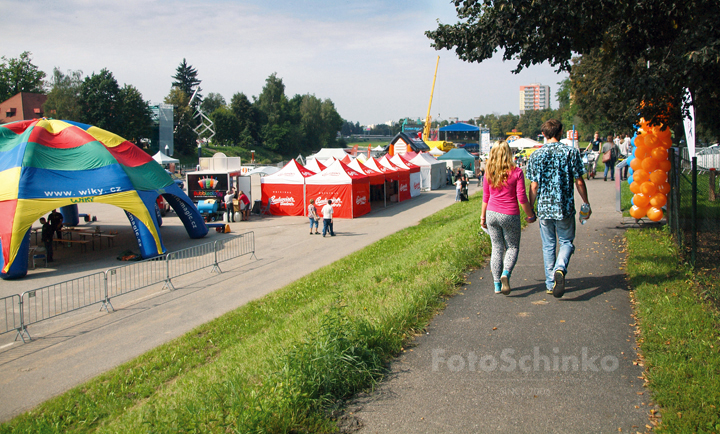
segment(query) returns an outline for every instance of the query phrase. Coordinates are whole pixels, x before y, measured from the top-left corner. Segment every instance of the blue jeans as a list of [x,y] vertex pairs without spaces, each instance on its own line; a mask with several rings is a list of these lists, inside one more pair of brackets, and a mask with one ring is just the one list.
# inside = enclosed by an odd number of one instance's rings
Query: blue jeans
[[570,259],[575,249],[573,243],[575,236],[576,225],[574,215],[562,220],[540,219],[540,232],[542,243],[543,254],[547,289],[552,289],[554,280],[554,272],[561,269],[566,275]]
[[311,233],[314,225],[314,228],[315,226],[316,232],[319,226],[319,220],[315,220],[315,219],[311,217],[309,219],[310,225],[310,229]]
[[615,160],[612,160],[607,163],[605,163],[604,178],[606,179],[608,175],[608,171],[609,173],[610,171],[611,179],[614,180],[615,172]]
[[333,234],[334,236],[333,225],[333,224],[331,219],[323,219],[323,228],[322,233],[324,237],[328,231],[332,237]]

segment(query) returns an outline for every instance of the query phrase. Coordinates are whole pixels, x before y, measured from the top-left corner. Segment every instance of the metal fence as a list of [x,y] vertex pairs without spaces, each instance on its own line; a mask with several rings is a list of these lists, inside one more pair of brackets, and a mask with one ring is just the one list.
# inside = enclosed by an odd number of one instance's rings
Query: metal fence
[[668,198],[667,210],[668,224],[681,251],[689,262],[694,266],[716,265],[720,259],[720,251],[717,247],[720,243],[720,200],[718,196],[718,179],[716,172],[715,162],[711,159],[702,160],[705,166],[698,164],[698,157],[688,158],[687,149],[683,149],[679,152],[675,149],[670,149],[669,156],[672,165],[669,181],[671,185],[671,192]]
[[234,237],[203,244],[150,259],[112,268],[104,271],[35,289],[26,291],[21,294],[0,298],[0,335],[14,330],[23,341],[31,340],[26,326],[102,302],[101,311],[112,309],[111,298],[156,284],[164,283],[163,289],[167,288],[175,290],[171,279],[212,266],[211,272],[222,272],[218,263],[246,255],[255,257],[255,247],[254,232],[247,232]]

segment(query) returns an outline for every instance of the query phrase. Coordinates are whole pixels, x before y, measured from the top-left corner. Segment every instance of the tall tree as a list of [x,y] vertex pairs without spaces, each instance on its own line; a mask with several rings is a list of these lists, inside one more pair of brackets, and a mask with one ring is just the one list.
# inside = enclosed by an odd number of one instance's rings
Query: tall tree
[[118,100],[120,89],[118,84],[112,73],[106,69],[102,69],[98,74],[93,73],[91,76],[86,77],[81,86],[78,99],[78,104],[80,108],[80,121],[115,133],[119,128],[120,124],[118,111],[120,107]]
[[125,84],[120,90],[118,94],[118,129],[116,133],[139,146],[141,139],[150,137],[152,124],[152,113],[148,102],[142,99],[142,95],[134,86]]
[[201,104],[201,108],[207,117],[217,109],[226,105],[226,101],[220,94],[211,92],[203,100]]
[[4,101],[9,98],[20,92],[26,92],[43,93],[43,81],[46,75],[44,72],[39,70],[38,67],[32,64],[31,53],[26,51],[21,54],[18,58],[13,58],[7,59],[4,55],[0,59],[0,101]]
[[173,87],[168,95],[164,100],[164,104],[172,104],[174,107],[174,130],[173,141],[175,151],[181,154],[189,154],[195,151],[196,145],[197,135],[194,130],[193,111],[189,105],[189,96],[178,87]]
[[241,146],[246,147],[253,145],[259,142],[259,114],[257,108],[252,104],[244,93],[236,93],[231,99],[230,108],[237,118],[240,124],[240,128],[241,132],[237,143]]
[[321,114],[323,125],[321,136],[321,141],[324,147],[333,147],[337,145],[337,135],[342,127],[342,119],[336,110],[333,102],[329,99],[324,99],[321,105]]
[[[638,103],[634,108],[647,119],[671,125],[680,123],[680,108],[685,87],[690,90],[698,116],[709,128],[720,131],[720,81],[708,78],[720,75],[720,3],[715,0],[696,0],[684,2],[670,2],[663,0],[648,0],[640,2],[628,2],[620,0],[577,1],[553,0],[534,2],[519,0],[480,1],[476,0],[453,0],[460,22],[453,25],[439,24],[437,30],[426,32],[436,49],[454,49],[459,58],[473,63],[488,59],[499,49],[503,50],[503,59],[517,61],[516,73],[528,66],[546,61],[561,71],[570,71],[573,56],[595,55],[613,69],[606,84],[612,84],[614,98]],[[616,122],[628,123],[629,110],[607,115],[627,118]]]
[[[188,65],[186,60],[185,57],[176,69],[176,73],[172,78],[176,80],[172,84],[172,86],[180,89],[185,93],[189,100],[192,96],[195,90],[195,87],[199,85],[201,81],[197,77],[197,70],[190,65]],[[201,89],[198,87],[196,96],[191,105],[194,109],[202,100],[202,96],[200,93]]]
[[257,98],[255,105],[260,113],[262,126],[261,131],[261,138],[264,146],[273,151],[282,151],[282,146],[291,138],[292,130],[292,126],[289,120],[289,107],[288,100],[284,93],[285,87],[281,78],[277,77],[275,72],[266,79],[266,83],[261,93]]
[[80,88],[83,82],[82,75],[82,71],[68,71],[67,74],[62,73],[58,68],[54,68],[52,77],[46,85],[49,88],[48,97],[43,107],[44,113],[53,118],[79,121],[81,117],[81,111],[78,100],[79,100]]
[[215,132],[215,136],[212,139],[214,143],[225,146],[230,146],[238,144],[242,132],[240,122],[232,110],[223,105],[210,114],[210,118],[213,120]]

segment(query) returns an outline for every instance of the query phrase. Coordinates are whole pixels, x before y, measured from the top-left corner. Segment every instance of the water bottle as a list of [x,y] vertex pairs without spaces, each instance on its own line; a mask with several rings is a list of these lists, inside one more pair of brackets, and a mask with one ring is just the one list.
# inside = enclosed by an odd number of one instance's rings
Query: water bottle
[[585,203],[581,206],[579,218],[581,225],[584,225],[587,221],[589,217],[590,211],[591,209],[589,204]]

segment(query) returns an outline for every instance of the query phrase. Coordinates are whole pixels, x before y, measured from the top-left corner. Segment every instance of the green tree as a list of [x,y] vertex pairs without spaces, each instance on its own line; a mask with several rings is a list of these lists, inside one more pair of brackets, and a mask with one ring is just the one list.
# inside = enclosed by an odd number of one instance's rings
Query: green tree
[[488,59],[499,49],[503,50],[503,59],[517,61],[517,72],[530,65],[547,61],[559,70],[570,71],[573,55],[597,57],[606,68],[603,86],[592,90],[607,92],[605,99],[624,100],[626,105],[635,104],[633,110],[625,110],[621,101],[608,104],[624,109],[606,113],[614,124],[627,124],[636,120],[638,111],[646,119],[672,126],[680,123],[680,107],[685,88],[690,89],[698,117],[709,128],[720,131],[720,81],[707,78],[717,76],[720,71],[720,3],[714,0],[696,0],[685,2],[668,2],[664,0],[649,0],[641,2],[626,2],[619,0],[606,0],[591,2],[552,0],[544,2],[529,2],[522,0],[479,1],[475,0],[454,0],[460,22],[453,25],[439,24],[437,30],[426,32],[436,49],[453,49],[461,59],[472,62]]
[[80,108],[80,122],[90,124],[114,133],[118,131],[120,124],[118,112],[120,105],[118,102],[118,97],[120,90],[119,86],[112,73],[106,69],[102,69],[98,74],[93,73],[92,75],[85,78],[80,88],[78,99],[78,104]]
[[208,116],[217,110],[217,109],[226,105],[226,101],[220,94],[211,92],[203,100],[201,104],[201,108],[204,113]]
[[[195,90],[195,87],[199,85],[201,81],[197,77],[197,70],[190,65],[188,65],[184,57],[182,61],[176,69],[176,74],[171,77],[175,80],[172,84],[172,86],[178,88],[183,91],[189,100],[192,96]],[[194,109],[197,105],[201,103],[202,99],[202,95],[200,93],[201,89],[198,87],[196,96],[191,105]]]
[[53,118],[79,121],[81,117],[81,110],[78,101],[80,92],[80,88],[83,82],[82,75],[82,71],[69,71],[64,75],[58,68],[54,68],[52,77],[47,84],[49,88],[48,97],[43,107],[44,113]]
[[321,144],[325,147],[333,147],[338,145],[337,138],[338,133],[342,127],[342,118],[337,112],[333,102],[329,99],[324,99],[321,105],[321,113],[323,125],[321,132]]
[[187,155],[195,151],[196,145],[197,135],[194,130],[193,111],[189,105],[189,98],[186,93],[177,87],[172,87],[170,92],[163,102],[174,106],[174,133],[173,138],[174,148],[178,153]]
[[234,112],[224,105],[216,109],[210,116],[214,124],[214,128],[216,133],[212,140],[219,145],[230,146],[238,143],[242,132],[240,122]]
[[240,128],[241,132],[237,143],[241,146],[246,147],[259,143],[259,114],[257,108],[252,104],[244,93],[235,93],[231,99],[230,108],[237,118],[240,124]]
[[257,98],[254,105],[256,106],[260,114],[261,122],[260,136],[264,147],[282,153],[283,146],[287,144],[291,138],[292,126],[289,120],[289,107],[288,100],[284,93],[285,87],[281,79],[277,77],[275,72],[266,79],[266,83],[261,93]]
[[32,64],[31,53],[26,51],[21,54],[18,58],[12,58],[8,59],[4,56],[0,58],[0,101],[4,101],[20,92],[24,92],[43,93],[43,80],[46,74],[38,69],[38,67]]
[[138,145],[141,145],[141,139],[150,137],[152,125],[152,113],[148,102],[144,100],[141,93],[134,86],[125,84],[119,91],[117,99],[118,113],[118,127],[117,134]]

